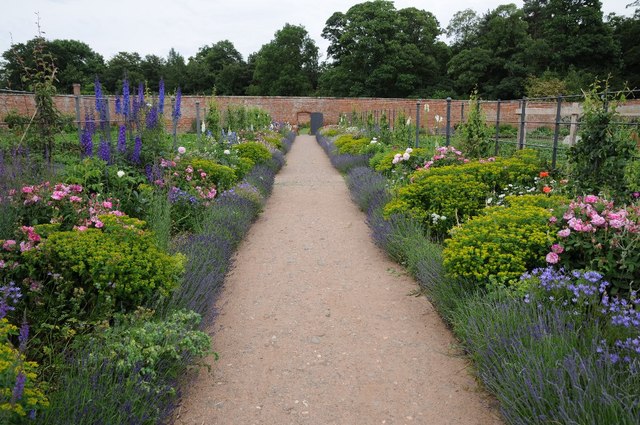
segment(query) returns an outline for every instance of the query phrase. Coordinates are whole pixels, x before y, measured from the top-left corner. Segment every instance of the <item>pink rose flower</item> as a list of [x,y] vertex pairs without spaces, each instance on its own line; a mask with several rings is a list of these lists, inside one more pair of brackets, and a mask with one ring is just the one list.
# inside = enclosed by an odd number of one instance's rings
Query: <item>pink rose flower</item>
[[77,196],[73,195],[71,196],[70,196],[69,200],[72,202],[81,202],[82,200],[83,199]]
[[559,255],[554,252],[551,252],[546,255],[546,259],[547,263],[551,264],[555,264],[558,263],[559,259]]
[[80,226],[74,226],[74,230],[81,231],[86,231],[88,229],[87,226],[82,225]]
[[563,246],[558,244],[553,244],[551,248],[552,252],[558,254],[560,254],[565,251],[564,250]]
[[584,197],[584,202],[592,204],[597,202],[598,201],[598,197],[594,195],[588,195]]
[[51,196],[52,199],[57,200],[62,200],[65,196],[66,195],[64,192],[60,191],[54,191],[52,195]]
[[565,238],[569,236],[571,232],[572,231],[568,228],[566,228],[561,230],[557,233],[559,237]]
[[104,227],[103,221],[102,223],[100,220],[96,220],[95,222],[95,226],[96,228],[100,228]]
[[555,223],[557,222],[557,218],[554,216],[553,216],[549,218],[549,222],[551,223]]
[[33,186],[26,186],[21,189],[22,193],[32,193],[34,190]]
[[112,207],[112,202],[108,201],[104,201],[102,204],[104,208],[111,209]]
[[624,227],[625,223],[623,220],[619,219],[614,219],[609,221],[609,223],[612,228],[618,229]]
[[594,214],[591,219],[591,223],[594,225],[599,226],[603,226],[606,222],[606,220],[601,216],[597,214]]
[[12,249],[16,245],[16,241],[14,240],[6,240],[3,244],[3,249],[7,250],[8,251]]

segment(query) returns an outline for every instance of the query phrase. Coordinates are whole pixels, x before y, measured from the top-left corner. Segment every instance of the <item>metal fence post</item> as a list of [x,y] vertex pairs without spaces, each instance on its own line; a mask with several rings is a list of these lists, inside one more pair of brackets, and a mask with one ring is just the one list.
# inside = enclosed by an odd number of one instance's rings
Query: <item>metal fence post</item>
[[80,109],[80,96],[76,94],[75,99],[75,110],[76,118],[78,133],[78,140],[81,140],[82,134],[81,116]]
[[557,105],[555,125],[554,134],[553,144],[552,163],[552,168],[554,169],[556,168],[557,156],[558,145],[560,130],[561,119],[562,97],[560,94],[557,99]]
[[451,104],[452,100],[451,97],[447,97],[446,102],[447,100],[446,113],[446,146],[450,146],[451,128]]
[[197,141],[200,142],[201,138],[201,129],[200,108],[200,102],[196,100],[195,104],[196,112],[196,125]]
[[519,136],[518,149],[521,150],[524,148],[525,136],[526,112],[526,108],[527,98],[523,97],[521,101],[521,105],[520,128],[520,132]]
[[464,113],[465,105],[463,101],[461,104],[461,110],[460,121],[461,123],[464,122]]
[[415,148],[419,148],[420,118],[420,110],[421,102],[419,99],[416,103],[416,131],[415,144]]
[[[173,121],[173,133],[172,131],[173,137],[173,151],[176,152],[177,150],[177,129],[178,119],[175,118],[171,121]],[[175,99],[173,96],[171,99],[171,110],[174,111],[175,109]]]
[[495,132],[496,130],[495,137],[495,154],[493,155],[497,156],[499,152],[499,147],[500,125],[500,120],[501,100],[499,99],[497,100],[496,111],[496,123]]

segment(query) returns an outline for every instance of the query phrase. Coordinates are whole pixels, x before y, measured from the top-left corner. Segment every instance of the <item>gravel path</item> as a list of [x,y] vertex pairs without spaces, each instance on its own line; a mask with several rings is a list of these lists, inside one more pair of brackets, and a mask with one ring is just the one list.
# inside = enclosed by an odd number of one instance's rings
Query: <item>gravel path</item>
[[417,287],[413,280],[373,244],[363,215],[351,201],[344,181],[312,136],[299,136],[287,158],[288,163],[277,177],[273,194],[237,253],[235,270],[228,276],[217,304],[219,314],[212,329],[215,350],[221,358],[216,362],[210,359],[211,371],[201,370],[186,390],[177,414],[176,424],[273,425],[300,424],[457,424],[502,424],[493,401],[480,390],[468,371],[468,363],[455,351],[454,340],[432,307],[424,297],[408,296]]

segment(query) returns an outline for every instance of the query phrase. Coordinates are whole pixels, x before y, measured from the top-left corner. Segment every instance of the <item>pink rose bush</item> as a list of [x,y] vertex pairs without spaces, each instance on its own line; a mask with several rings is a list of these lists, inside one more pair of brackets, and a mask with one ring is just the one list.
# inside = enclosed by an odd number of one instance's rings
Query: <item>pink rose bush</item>
[[548,264],[558,264],[568,269],[589,269],[601,271],[617,290],[627,291],[640,289],[640,205],[629,205],[625,207],[617,207],[613,202],[594,195],[586,195],[571,202],[568,207],[550,219],[549,224],[559,239],[559,243],[552,246],[546,257]]
[[426,161],[421,169],[429,169],[435,167],[439,167],[458,164],[468,163],[470,160],[465,158],[461,151],[452,146],[445,146],[441,147],[437,147],[435,150],[435,153],[430,160]]

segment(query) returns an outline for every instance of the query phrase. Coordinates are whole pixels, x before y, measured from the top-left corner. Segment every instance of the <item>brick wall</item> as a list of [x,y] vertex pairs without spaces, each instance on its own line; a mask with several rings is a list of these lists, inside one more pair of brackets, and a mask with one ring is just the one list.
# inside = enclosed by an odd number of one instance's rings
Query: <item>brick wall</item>
[[[336,124],[341,113],[349,114],[353,111],[360,113],[371,111],[380,115],[383,110],[390,119],[400,113],[407,114],[415,124],[416,108],[416,100],[402,99],[373,98],[284,97],[235,96],[217,96],[216,100],[220,109],[224,111],[230,105],[254,106],[267,110],[275,121],[285,121],[295,124],[309,121],[309,113],[314,112],[324,113],[324,124]],[[0,93],[0,122],[10,110],[15,110],[24,115],[31,115],[35,109],[33,95],[20,93]],[[196,117],[196,102],[200,103],[200,117],[204,117],[210,98],[202,96],[182,96],[182,116],[179,122],[179,131],[188,131]],[[435,116],[439,115],[446,120],[447,100],[421,100],[421,126],[431,129],[436,127]],[[518,100],[500,102],[500,122],[517,125],[519,121],[520,104]],[[454,99],[451,103],[451,124],[456,124],[468,115],[469,109],[468,101]],[[55,105],[64,114],[75,116],[76,98],[72,95],[55,96]],[[540,115],[527,115],[528,129],[543,125],[553,125],[556,113]],[[95,111],[95,98],[91,96],[83,96],[79,98],[81,116]],[[489,123],[495,123],[497,112],[497,102],[483,102],[483,110]],[[527,108],[554,110],[555,103],[529,102]],[[165,99],[165,114],[169,127],[171,100]],[[114,118],[114,98],[110,95],[109,100],[112,120]],[[424,104],[429,104],[429,112],[424,111]],[[640,101],[630,101],[639,106]],[[444,120],[440,125],[441,130],[445,124]]]

